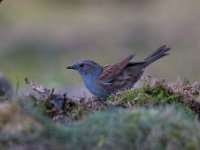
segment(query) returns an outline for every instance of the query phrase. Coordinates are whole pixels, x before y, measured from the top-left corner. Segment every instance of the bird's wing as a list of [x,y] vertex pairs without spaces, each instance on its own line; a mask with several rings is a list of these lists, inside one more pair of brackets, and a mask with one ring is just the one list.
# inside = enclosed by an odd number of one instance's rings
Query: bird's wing
[[99,80],[102,81],[106,84],[111,84],[115,79],[123,70],[128,64],[130,61],[135,55],[133,54],[131,55],[130,55],[127,57],[113,64],[104,66],[102,69],[102,71],[99,77]]

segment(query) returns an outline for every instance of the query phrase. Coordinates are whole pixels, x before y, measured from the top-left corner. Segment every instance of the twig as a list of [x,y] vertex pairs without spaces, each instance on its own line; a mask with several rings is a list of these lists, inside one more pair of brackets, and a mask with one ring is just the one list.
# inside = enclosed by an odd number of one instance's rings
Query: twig
[[133,109],[133,108],[129,101],[128,100],[128,104],[131,109]]

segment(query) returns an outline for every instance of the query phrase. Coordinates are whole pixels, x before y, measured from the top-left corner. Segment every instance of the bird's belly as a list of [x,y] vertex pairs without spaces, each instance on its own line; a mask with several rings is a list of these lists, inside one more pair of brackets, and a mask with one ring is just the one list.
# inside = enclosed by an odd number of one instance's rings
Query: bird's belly
[[99,86],[95,81],[93,82],[89,81],[91,82],[85,82],[84,80],[84,83],[86,87],[91,93],[99,98],[103,98],[103,99],[109,96],[110,94],[110,93],[101,87],[100,88],[100,84]]

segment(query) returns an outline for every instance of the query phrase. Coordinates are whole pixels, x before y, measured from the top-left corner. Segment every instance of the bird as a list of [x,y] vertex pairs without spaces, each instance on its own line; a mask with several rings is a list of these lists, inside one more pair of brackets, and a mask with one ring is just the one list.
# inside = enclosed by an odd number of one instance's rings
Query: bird
[[116,94],[117,92],[127,90],[133,87],[133,86],[142,76],[144,72],[145,68],[155,61],[169,54],[168,51],[169,53],[170,48],[165,45],[163,45],[157,49],[145,58],[144,60],[135,62],[131,61],[135,54],[131,54],[128,56],[112,64],[106,65],[107,66],[102,66],[95,62],[96,61],[89,60],[85,60],[87,59],[77,61],[75,64],[67,66],[66,69],[72,69],[78,72],[82,78],[83,81],[87,89],[95,96],[100,100],[104,100],[108,97],[113,94]]

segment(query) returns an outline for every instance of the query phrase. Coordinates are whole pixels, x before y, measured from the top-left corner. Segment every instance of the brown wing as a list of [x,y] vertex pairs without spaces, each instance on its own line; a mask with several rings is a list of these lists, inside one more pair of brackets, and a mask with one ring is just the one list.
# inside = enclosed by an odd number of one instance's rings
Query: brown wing
[[130,61],[134,56],[134,54],[133,54],[131,55],[130,55],[127,57],[113,64],[104,66],[101,73],[99,77],[99,80],[107,82],[114,80],[119,73],[122,73],[120,72],[124,70],[123,69],[127,66]]

